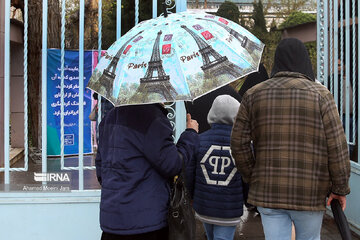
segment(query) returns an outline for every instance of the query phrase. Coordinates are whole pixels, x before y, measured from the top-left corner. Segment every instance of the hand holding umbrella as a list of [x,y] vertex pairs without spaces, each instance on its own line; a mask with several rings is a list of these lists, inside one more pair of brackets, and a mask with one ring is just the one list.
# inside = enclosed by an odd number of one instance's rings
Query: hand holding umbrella
[[186,117],[187,117],[187,122],[186,126],[187,124],[186,128],[189,129],[187,128],[194,129],[197,133],[199,130],[198,131],[199,127],[199,126],[197,121],[192,119],[191,120],[191,115],[188,113]]
[[345,212],[346,204],[346,196],[342,196],[331,193],[328,199],[327,203],[328,207],[332,202],[335,199],[337,199],[339,202],[341,206],[343,212],[344,210]]

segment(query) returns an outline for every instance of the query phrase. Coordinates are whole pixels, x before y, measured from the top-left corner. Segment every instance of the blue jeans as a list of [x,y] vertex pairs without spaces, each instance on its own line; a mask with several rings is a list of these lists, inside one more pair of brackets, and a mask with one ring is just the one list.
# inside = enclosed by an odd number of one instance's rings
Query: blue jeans
[[205,223],[203,223],[207,235],[207,239],[210,240],[233,240],[236,228],[236,226],[223,226]]
[[266,240],[287,240],[291,239],[292,223],[294,223],[296,236],[296,240],[320,240],[320,234],[324,212],[325,211],[300,211],[280,209],[275,209],[258,207],[258,211],[261,213],[261,218]]

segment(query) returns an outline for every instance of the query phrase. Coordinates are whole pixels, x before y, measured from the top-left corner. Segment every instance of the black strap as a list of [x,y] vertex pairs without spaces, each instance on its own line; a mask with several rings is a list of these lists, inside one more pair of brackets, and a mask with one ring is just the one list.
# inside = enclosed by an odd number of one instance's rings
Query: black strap
[[185,177],[185,166],[184,159],[182,153],[178,152],[180,158],[182,162],[182,167],[181,174],[183,177],[184,179]]

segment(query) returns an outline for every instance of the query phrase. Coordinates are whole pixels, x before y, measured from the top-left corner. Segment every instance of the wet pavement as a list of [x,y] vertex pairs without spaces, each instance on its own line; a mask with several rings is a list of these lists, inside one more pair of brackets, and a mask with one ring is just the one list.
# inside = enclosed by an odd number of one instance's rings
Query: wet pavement
[[[255,240],[263,240],[265,239],[261,222],[261,218],[259,214],[253,211],[250,211],[245,208],[241,223],[237,227],[234,240],[242,240],[246,239]],[[19,190],[23,184],[37,184],[34,180],[34,172],[41,172],[41,163],[29,160],[29,168],[28,172],[11,172],[10,174],[11,190]],[[341,240],[338,230],[332,217],[325,214],[321,232],[321,240]],[[78,190],[78,171],[74,170],[68,171],[61,171],[60,160],[59,158],[49,158],[47,164],[48,172],[66,172],[70,174],[71,180],[70,188],[73,190]],[[95,170],[84,170],[84,189],[99,189],[100,187],[97,181]],[[196,236],[196,240],[205,240],[206,236],[201,222],[197,221]],[[78,158],[76,156],[65,158],[65,166],[70,167],[74,167],[78,166]],[[84,158],[84,166],[94,166],[94,155],[86,155]],[[21,160],[11,167],[23,167],[25,163]],[[2,184],[4,180],[4,173],[0,172],[0,184]],[[353,234],[352,240],[360,240],[360,236]],[[0,189],[1,192],[4,189]]]

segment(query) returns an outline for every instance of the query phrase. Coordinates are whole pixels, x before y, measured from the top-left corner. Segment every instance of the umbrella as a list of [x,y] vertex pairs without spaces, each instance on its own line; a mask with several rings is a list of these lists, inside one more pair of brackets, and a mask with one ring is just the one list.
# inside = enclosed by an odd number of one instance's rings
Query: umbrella
[[224,18],[212,15],[187,12],[166,15],[141,22],[120,38],[110,47],[100,61],[93,73],[87,86],[107,99],[117,106],[133,104],[164,102],[169,102],[181,100],[191,101],[207,93],[253,72],[257,71],[264,45],[260,40],[239,25]]
[[334,217],[334,219],[339,230],[341,236],[343,240],[350,240],[352,239],[351,234],[349,227],[349,225],[346,217],[343,211],[339,201],[337,199],[333,199],[331,202],[331,207]]

